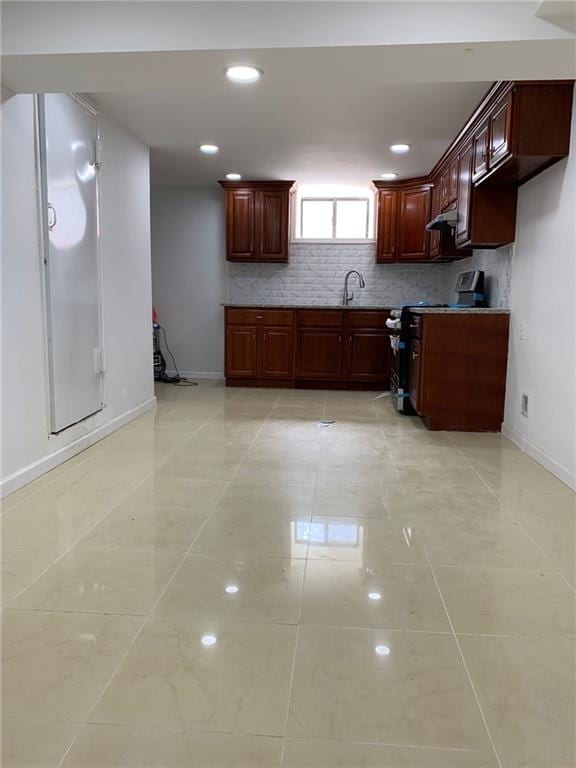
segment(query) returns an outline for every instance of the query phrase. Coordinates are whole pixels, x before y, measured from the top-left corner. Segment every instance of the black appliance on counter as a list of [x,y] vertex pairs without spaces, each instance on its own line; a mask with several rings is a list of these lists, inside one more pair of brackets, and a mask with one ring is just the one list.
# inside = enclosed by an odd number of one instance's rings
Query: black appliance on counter
[[486,299],[484,289],[484,271],[480,270],[463,271],[459,274],[455,289],[458,294],[458,301],[457,306],[464,307],[486,307]]

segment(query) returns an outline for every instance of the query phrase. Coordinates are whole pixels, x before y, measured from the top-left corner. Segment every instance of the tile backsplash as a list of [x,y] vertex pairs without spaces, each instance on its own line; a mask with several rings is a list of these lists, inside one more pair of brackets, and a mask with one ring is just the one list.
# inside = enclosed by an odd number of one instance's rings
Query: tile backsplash
[[512,247],[492,251],[477,251],[472,258],[449,264],[401,264],[375,265],[375,244],[292,243],[290,247],[290,260],[288,264],[230,264],[230,299],[231,303],[306,304],[336,304],[341,303],[344,279],[347,270],[356,269],[363,274],[366,284],[364,289],[358,288],[356,277],[350,279],[350,287],[354,292],[353,306],[377,304],[394,307],[421,301],[433,303],[450,303],[456,300],[453,290],[458,272],[470,269],[484,269],[486,273],[486,285],[490,306],[507,308],[509,299]]

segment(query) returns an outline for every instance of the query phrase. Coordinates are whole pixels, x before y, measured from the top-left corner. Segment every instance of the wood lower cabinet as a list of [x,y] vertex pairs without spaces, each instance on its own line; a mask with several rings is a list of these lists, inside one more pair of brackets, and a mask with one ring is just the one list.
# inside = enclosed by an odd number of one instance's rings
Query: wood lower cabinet
[[347,339],[347,357],[345,361],[345,376],[350,381],[369,382],[376,381],[383,381],[389,379],[391,350],[390,341],[390,335],[384,331],[372,330],[355,330],[349,332]]
[[260,350],[259,373],[261,377],[268,378],[291,379],[294,373],[294,333],[292,328],[276,327],[258,329],[259,336],[257,342]]
[[308,329],[298,330],[296,375],[298,379],[319,380],[342,380],[342,330]]
[[249,378],[256,378],[258,374],[258,346],[257,342],[258,328],[249,326],[227,326],[226,331],[226,341],[225,364],[227,377],[244,379]]
[[413,315],[421,320],[413,326],[410,353],[410,399],[414,408],[430,430],[485,431],[500,431],[503,420],[507,361],[509,314],[465,312],[451,312],[427,313]]
[[389,310],[341,309],[226,307],[226,380],[229,385],[261,386],[359,388],[385,389],[389,384],[391,359],[390,334],[384,323],[389,315]]

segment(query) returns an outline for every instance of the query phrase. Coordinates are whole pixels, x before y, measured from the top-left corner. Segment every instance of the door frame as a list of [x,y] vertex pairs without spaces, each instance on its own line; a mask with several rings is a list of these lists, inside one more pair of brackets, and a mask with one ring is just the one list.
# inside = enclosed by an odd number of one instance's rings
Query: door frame
[[[43,345],[44,357],[46,416],[46,432],[49,440],[56,439],[68,430],[93,417],[106,408],[107,396],[106,365],[100,376],[100,391],[101,409],[93,414],[89,414],[79,422],[72,424],[57,432],[52,431],[53,396],[50,346],[51,348],[49,313],[50,309],[49,274],[47,259],[49,248],[47,209],[48,198],[47,191],[47,175],[45,150],[44,101],[45,93],[36,93],[34,97],[34,143],[37,210],[36,223],[38,242],[39,266],[43,327]],[[101,355],[105,355],[105,338],[103,316],[103,281],[101,189],[100,161],[95,164],[96,178],[96,261],[97,273],[98,341]],[[101,140],[99,111],[85,98],[73,92],[66,92],[65,95],[72,99],[96,119],[96,143],[101,147]]]

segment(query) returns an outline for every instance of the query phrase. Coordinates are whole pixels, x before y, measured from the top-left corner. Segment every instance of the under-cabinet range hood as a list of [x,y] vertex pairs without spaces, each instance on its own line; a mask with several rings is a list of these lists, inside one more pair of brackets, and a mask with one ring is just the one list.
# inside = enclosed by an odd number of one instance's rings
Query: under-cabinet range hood
[[457,219],[458,215],[456,210],[450,210],[437,216],[426,225],[426,230],[430,231],[434,230],[445,231],[450,231],[456,227]]

